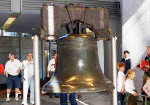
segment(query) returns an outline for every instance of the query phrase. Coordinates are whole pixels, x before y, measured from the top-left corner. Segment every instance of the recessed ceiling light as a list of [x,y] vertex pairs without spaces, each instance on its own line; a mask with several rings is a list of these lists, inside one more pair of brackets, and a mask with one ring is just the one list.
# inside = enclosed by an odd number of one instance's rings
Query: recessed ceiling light
[[13,23],[16,19],[16,17],[9,17],[4,24],[2,28],[5,30],[7,30]]

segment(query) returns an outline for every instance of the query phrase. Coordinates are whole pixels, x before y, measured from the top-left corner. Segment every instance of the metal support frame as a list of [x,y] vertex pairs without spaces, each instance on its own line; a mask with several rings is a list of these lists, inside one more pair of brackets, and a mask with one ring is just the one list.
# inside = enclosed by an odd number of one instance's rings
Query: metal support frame
[[41,41],[41,59],[42,65],[41,63],[42,73],[42,78],[44,81],[44,71],[45,69],[44,64],[45,66],[44,57],[44,44],[42,39]]
[[117,66],[116,68],[117,63],[117,59],[116,46],[117,37],[115,36],[116,37],[112,37],[112,55],[113,69],[113,84],[115,88],[114,87],[113,94],[113,105],[117,105],[117,68],[116,70]]
[[39,62],[39,38],[36,34],[33,38],[33,51],[34,65],[35,73],[34,71],[35,76],[34,81],[35,79],[34,84],[35,88],[34,86],[34,91],[35,99],[34,97],[35,103],[35,105],[40,105],[40,77]]
[[50,60],[51,56],[51,42],[49,40],[48,44],[49,42],[49,53],[48,60]]
[[22,60],[22,40],[21,33],[18,33],[19,45],[19,60]]

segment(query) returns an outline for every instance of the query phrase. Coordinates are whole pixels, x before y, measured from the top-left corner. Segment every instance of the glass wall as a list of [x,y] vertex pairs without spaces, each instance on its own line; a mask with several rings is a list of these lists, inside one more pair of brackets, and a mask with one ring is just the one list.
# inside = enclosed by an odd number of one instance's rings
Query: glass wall
[[[16,32],[9,32],[4,30],[0,30],[0,36],[11,36],[9,37],[13,36],[11,37],[17,37],[19,34]],[[32,35],[33,34],[27,33],[21,33],[21,37],[31,37]]]

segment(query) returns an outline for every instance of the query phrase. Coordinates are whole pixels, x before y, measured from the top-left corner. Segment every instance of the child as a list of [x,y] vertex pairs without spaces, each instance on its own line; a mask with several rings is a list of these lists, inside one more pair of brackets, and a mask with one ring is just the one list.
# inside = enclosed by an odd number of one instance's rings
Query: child
[[117,83],[118,99],[118,105],[124,105],[124,90],[125,80],[125,76],[124,72],[125,68],[125,64],[123,62],[119,62],[117,65],[118,72]]
[[127,105],[137,105],[137,100],[135,96],[137,96],[137,95],[134,84],[134,80],[136,76],[135,71],[130,69],[131,70],[128,70],[126,77],[125,87],[126,95],[126,99]]
[[126,74],[129,69],[131,69],[131,60],[129,56],[130,52],[126,50],[124,52],[124,56],[121,61],[121,62],[125,63],[125,69],[124,73]]

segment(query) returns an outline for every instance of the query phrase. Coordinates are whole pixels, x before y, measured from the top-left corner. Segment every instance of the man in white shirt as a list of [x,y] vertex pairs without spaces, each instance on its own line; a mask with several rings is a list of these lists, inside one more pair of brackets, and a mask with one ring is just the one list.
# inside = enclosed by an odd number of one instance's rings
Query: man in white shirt
[[22,104],[24,105],[28,105],[27,102],[27,100],[28,90],[30,86],[30,103],[33,105],[34,103],[34,66],[32,58],[32,53],[28,53],[27,56],[27,60],[24,60],[22,64],[22,69],[24,69],[24,73],[23,84],[23,99]]
[[20,61],[16,59],[15,60],[15,55],[13,53],[9,53],[9,56],[8,56],[10,60],[8,61],[7,62],[5,66],[5,75],[7,78],[7,96],[6,101],[10,101],[10,98],[9,98],[11,90],[14,86],[15,90],[16,93],[15,96],[15,100],[18,101],[18,98],[19,88],[21,88],[21,82],[19,77],[18,76],[20,72],[21,65],[22,65]]
[[48,68],[47,77],[51,79],[51,78],[53,75],[55,71],[55,67],[56,69],[55,65],[55,61],[57,57],[57,54],[54,54],[54,58],[53,58],[49,61]]

